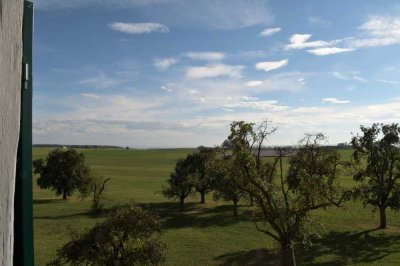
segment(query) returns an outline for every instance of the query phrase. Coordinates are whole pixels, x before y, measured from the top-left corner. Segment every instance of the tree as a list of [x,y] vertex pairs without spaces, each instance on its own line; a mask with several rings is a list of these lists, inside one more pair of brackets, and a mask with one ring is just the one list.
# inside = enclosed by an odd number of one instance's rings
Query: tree
[[160,228],[159,218],[153,213],[143,209],[130,202],[117,208],[102,222],[97,224],[92,228],[81,234],[73,233],[72,240],[64,245],[58,250],[56,259],[48,265],[56,266],[61,265],[107,265],[111,266],[126,265],[157,265],[164,261],[165,251],[166,248],[164,243],[157,241],[161,231]]
[[200,203],[205,204],[205,195],[213,189],[213,174],[212,169],[215,158],[216,152],[214,148],[199,147],[199,152],[191,154],[187,157],[191,157],[191,161],[193,164],[191,168],[192,173],[194,178],[194,186],[197,192],[199,192],[201,197]]
[[[379,209],[380,217],[380,223],[379,228],[383,229],[387,227],[386,210],[389,207],[395,210],[399,210],[400,206],[400,149],[399,151],[400,140],[399,136],[400,130],[398,124],[373,124],[371,128],[361,126],[362,135],[353,136],[351,143],[354,151],[352,156],[356,164],[356,172],[353,179],[361,183],[356,189],[356,195],[363,201],[364,206],[371,205]],[[367,161],[364,163],[364,158]]]
[[214,179],[214,199],[216,200],[221,199],[233,202],[233,216],[236,217],[238,216],[238,204],[240,200],[246,196],[246,194],[236,181],[238,172],[235,166],[234,161],[231,157],[226,157],[221,159],[220,159],[215,163],[213,175]]
[[[348,198],[349,193],[340,188],[338,177],[338,167],[341,163],[339,155],[336,150],[330,150],[321,144],[325,138],[322,134],[308,134],[300,143],[298,149],[294,151],[282,148],[277,149],[277,155],[273,160],[257,165],[257,156],[252,153],[250,147],[259,144],[265,137],[260,139],[254,129],[254,125],[242,121],[232,123],[230,139],[234,140],[235,150],[234,164],[237,166],[238,172],[236,181],[240,187],[254,199],[254,222],[257,230],[271,237],[280,244],[282,264],[290,266],[296,265],[294,250],[294,244],[299,241],[304,242],[309,240],[311,235],[316,233],[316,225],[317,221],[313,221],[310,212],[317,209],[325,209],[331,206],[340,206],[343,201]],[[284,175],[283,164],[284,158],[290,155],[288,173]],[[257,219],[262,220],[264,225],[270,225],[262,227]]]
[[57,195],[63,195],[63,199],[66,200],[67,196],[71,196],[74,191],[89,183],[88,180],[90,177],[90,168],[85,163],[85,158],[83,153],[79,153],[73,149],[64,150],[60,149],[56,149],[47,154],[46,160],[40,159],[33,161],[34,173],[40,175],[36,182],[42,189],[51,189],[55,191]]
[[79,189],[82,198],[86,197],[90,194],[94,195],[93,196],[92,200],[93,200],[92,210],[97,213],[102,211],[102,210],[104,206],[103,201],[103,197],[102,195],[105,189],[105,187],[106,183],[112,178],[106,178],[100,175],[92,174],[87,180]]
[[180,211],[184,211],[184,200],[192,193],[194,181],[193,174],[193,169],[192,171],[193,166],[192,157],[188,156],[184,159],[178,159],[177,163],[174,170],[175,171],[170,174],[170,178],[167,180],[168,186],[162,190],[162,194],[167,198],[174,199],[178,198],[180,202]]

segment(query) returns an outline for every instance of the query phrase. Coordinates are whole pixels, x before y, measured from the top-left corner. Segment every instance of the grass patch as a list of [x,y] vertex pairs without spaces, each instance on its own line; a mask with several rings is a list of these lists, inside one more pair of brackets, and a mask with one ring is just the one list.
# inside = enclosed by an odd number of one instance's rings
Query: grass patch
[[[280,262],[276,244],[268,237],[256,231],[246,207],[242,205],[237,220],[232,215],[232,203],[222,201],[214,202],[210,194],[206,196],[207,204],[199,204],[199,195],[189,197],[184,214],[179,212],[178,203],[169,201],[156,192],[160,191],[173,168],[178,158],[185,157],[190,150],[181,149],[159,150],[108,150],[82,149],[91,168],[98,173],[111,178],[104,193],[106,210],[132,199],[144,207],[154,210],[160,215],[164,231],[161,239],[168,245],[166,265],[276,265]],[[301,246],[296,247],[296,254],[299,265],[397,265],[400,260],[400,214],[387,211],[389,230],[375,230],[379,223],[379,213],[373,214],[371,208],[364,209],[360,202],[348,202],[345,209],[333,209],[313,213],[326,224],[325,237],[314,241],[314,245],[306,248]],[[103,218],[90,215],[91,199],[81,200],[74,196],[64,202],[51,191],[38,188],[34,179],[34,195],[35,259],[36,265],[44,265],[53,259],[57,248],[67,242],[71,231],[84,231]],[[355,184],[348,170],[342,170],[343,186],[350,187]],[[34,147],[33,158],[45,157],[51,149]],[[349,158],[351,151],[341,151],[344,159]]]

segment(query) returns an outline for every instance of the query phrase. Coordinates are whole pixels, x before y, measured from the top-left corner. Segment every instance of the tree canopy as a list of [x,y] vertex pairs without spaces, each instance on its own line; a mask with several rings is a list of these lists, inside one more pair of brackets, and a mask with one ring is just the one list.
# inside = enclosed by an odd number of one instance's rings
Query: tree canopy
[[81,188],[91,183],[87,180],[90,178],[90,169],[85,162],[85,157],[83,153],[80,153],[73,149],[69,149],[65,150],[61,149],[55,149],[48,154],[45,160],[41,159],[33,161],[34,173],[39,175],[37,182],[40,188],[47,189],[51,189],[55,191],[56,195],[63,195],[63,199],[66,200],[68,196],[71,196],[74,191]]
[[400,135],[399,137],[400,129],[397,124],[374,124],[370,127],[361,126],[362,135],[353,136],[351,143],[354,151],[352,156],[356,164],[355,165],[356,172],[353,179],[361,184],[355,190],[357,196],[363,201],[364,205],[371,205],[378,208],[380,213],[380,228],[387,228],[386,213],[386,208],[390,207],[395,210],[400,209]]
[[158,216],[151,212],[141,208],[132,203],[128,203],[120,206],[110,213],[104,221],[97,224],[92,228],[81,234],[73,233],[72,240],[64,245],[58,250],[56,259],[48,265],[54,266],[63,265],[91,265],[95,266],[100,265],[116,266],[125,265],[157,265],[164,261],[166,246],[158,240],[161,230]]

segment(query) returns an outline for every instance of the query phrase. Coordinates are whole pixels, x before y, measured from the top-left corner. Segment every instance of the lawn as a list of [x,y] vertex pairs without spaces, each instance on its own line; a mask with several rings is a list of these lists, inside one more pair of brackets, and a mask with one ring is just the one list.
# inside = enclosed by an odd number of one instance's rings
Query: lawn
[[[178,203],[167,200],[159,193],[175,164],[177,158],[184,157],[190,150],[181,149],[159,150],[107,150],[83,149],[87,162],[96,173],[112,178],[106,186],[105,197],[106,209],[117,204],[132,200],[156,211],[161,217],[164,229],[162,239],[168,246],[166,265],[277,265],[278,261],[276,245],[269,237],[258,232],[251,221],[246,206],[242,205],[238,219],[233,218],[231,203],[222,201],[214,202],[211,195],[207,195],[205,205],[198,204],[199,198],[197,194],[189,199],[184,214],[178,211]],[[379,213],[373,214],[370,208],[364,209],[360,202],[347,202],[345,208],[315,212],[314,215],[321,219],[325,225],[323,238],[314,241],[313,245],[309,247],[297,246],[296,251],[298,265],[399,265],[400,257],[400,214],[388,211],[389,230],[375,230],[379,223]],[[99,220],[90,214],[90,199],[82,200],[76,195],[64,202],[51,191],[38,189],[34,180],[34,213],[35,257],[36,265],[44,265],[54,258],[57,248],[69,240],[70,231],[81,231],[92,226]],[[43,157],[52,149],[42,148],[33,148],[33,159]],[[349,171],[344,171],[342,175],[344,186],[350,187],[354,185]],[[350,157],[350,151],[342,151],[343,158]]]

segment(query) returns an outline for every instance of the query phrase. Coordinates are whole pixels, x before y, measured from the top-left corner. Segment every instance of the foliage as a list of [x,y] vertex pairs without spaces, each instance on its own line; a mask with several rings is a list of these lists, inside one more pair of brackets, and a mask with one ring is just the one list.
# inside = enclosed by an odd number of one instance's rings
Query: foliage
[[[361,183],[356,189],[356,195],[363,201],[364,205],[371,205],[380,209],[380,228],[386,228],[387,224],[386,219],[386,208],[389,207],[395,210],[400,209],[400,136],[399,138],[400,129],[397,124],[383,125],[385,124],[373,124],[371,128],[361,126],[362,135],[353,136],[351,143],[354,150],[353,157],[355,164],[356,172],[353,179]],[[366,164],[363,166],[362,159],[366,158]]]
[[124,265],[157,265],[164,261],[165,252],[166,246],[157,240],[160,233],[160,224],[156,215],[131,203],[128,203],[117,208],[115,211],[111,212],[105,220],[82,234],[73,233],[71,241],[64,245],[58,250],[56,259],[48,265],[56,266],[61,265],[107,265],[111,266]]
[[168,186],[162,190],[162,194],[166,197],[172,199],[179,199],[180,203],[180,210],[183,211],[184,207],[184,201],[193,191],[194,178],[193,173],[193,158],[190,154],[184,159],[178,159],[177,163],[176,163],[174,171],[170,174],[170,178],[167,180]]
[[101,212],[104,206],[103,200],[103,196],[102,195],[105,189],[105,187],[106,183],[112,178],[106,178],[100,175],[94,174],[93,174],[88,178],[86,179],[85,184],[81,186],[79,190],[82,198],[89,196],[89,194],[92,194],[92,198],[93,202],[92,209],[95,212]]
[[[339,206],[348,194],[340,188],[338,180],[338,167],[341,161],[337,151],[330,150],[321,144],[326,138],[321,134],[312,135],[307,134],[296,151],[281,148],[277,149],[278,156],[271,162],[267,162],[262,165],[260,159],[252,151],[253,144],[257,146],[269,135],[254,131],[254,124],[241,121],[232,123],[231,128],[231,133],[229,137],[234,143],[234,165],[238,166],[237,184],[253,198],[255,205],[254,212],[256,229],[275,239],[281,246],[283,265],[295,265],[294,246],[295,242],[310,239],[308,235],[316,230],[307,226],[316,224],[310,221],[310,211],[327,208],[333,205]],[[288,173],[284,175],[283,158],[291,154]],[[262,228],[258,225],[257,219],[262,219],[263,223],[270,226]],[[258,129],[265,130],[266,124]]]
[[233,214],[236,218],[238,215],[238,204],[240,200],[244,198],[246,194],[241,187],[236,181],[238,172],[235,166],[235,161],[230,157],[229,157],[219,159],[215,164],[213,173],[214,179],[214,187],[215,191],[213,195],[215,200],[221,199],[233,202]]
[[34,161],[33,164],[35,174],[39,174],[40,176],[37,180],[37,184],[42,188],[47,189],[51,189],[55,191],[57,195],[63,195],[63,199],[66,200],[67,196],[71,196],[76,189],[82,189],[89,184],[90,174],[90,169],[86,164],[84,154],[80,153],[73,149],[64,150],[60,149],[56,149],[47,154],[46,160],[40,159]]
[[215,161],[216,151],[214,148],[199,147],[199,152],[194,153],[190,155],[192,164],[192,174],[194,178],[193,182],[194,188],[195,186],[196,191],[200,193],[201,197],[200,203],[205,204],[205,194],[213,190],[213,183],[214,179],[213,174],[213,165]]

